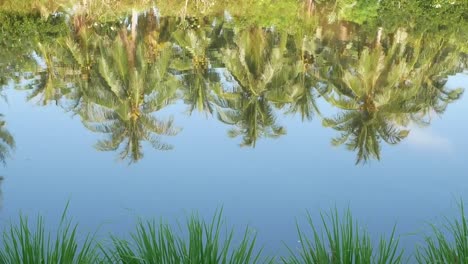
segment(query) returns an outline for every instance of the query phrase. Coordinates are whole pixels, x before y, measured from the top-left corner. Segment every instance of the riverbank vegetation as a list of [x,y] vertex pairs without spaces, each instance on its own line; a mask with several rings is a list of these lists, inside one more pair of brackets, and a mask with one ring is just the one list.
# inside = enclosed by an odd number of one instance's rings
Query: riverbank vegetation
[[[159,111],[177,102],[184,102],[190,114],[197,111],[226,124],[228,137],[239,139],[239,145],[254,147],[259,139],[283,137],[287,132],[277,115],[299,115],[305,123],[318,118],[325,127],[338,132],[331,142],[333,146],[343,146],[356,153],[356,164],[380,159],[383,144],[396,145],[409,136],[411,123],[423,126],[430,124],[433,113],[443,114],[449,105],[462,97],[463,89],[450,89],[445,86],[448,77],[464,71],[467,67],[467,1],[428,1],[353,1],[349,0],[319,1],[275,0],[253,1],[208,0],[178,1],[93,1],[19,1],[2,0],[0,6],[0,88],[11,87],[27,92],[26,99],[41,105],[53,104],[81,118],[84,127],[105,137],[96,143],[96,149],[102,151],[118,151],[120,159],[136,162],[144,157],[143,146],[145,142],[158,150],[169,150],[174,147],[167,137],[176,136],[181,129],[172,117],[159,117]],[[321,112],[318,106],[324,102],[334,108],[333,114]],[[7,153],[12,145],[7,143],[0,153]],[[6,131],[4,121],[1,128]]]
[[179,229],[161,221],[152,221],[140,220],[132,234],[126,239],[116,237],[111,234],[108,240],[96,240],[94,236],[87,235],[67,218],[66,211],[62,216],[58,230],[46,231],[43,217],[38,217],[35,224],[31,224],[26,217],[21,216],[18,224],[14,224],[4,227],[0,244],[0,263],[10,264],[23,263],[136,263],[152,263],[165,264],[182,263],[244,264],[267,263],[316,264],[321,263],[342,264],[452,263],[457,264],[468,263],[468,222],[461,204],[458,219],[446,219],[445,223],[430,226],[433,230],[432,234],[415,234],[424,238],[425,244],[416,245],[414,255],[404,252],[399,243],[396,226],[388,237],[383,237],[378,241],[374,241],[364,227],[358,223],[348,210],[341,214],[335,209],[321,215],[321,223],[315,223],[309,213],[307,226],[297,225],[297,235],[302,246],[298,248],[287,247],[290,255],[282,256],[266,256],[262,252],[262,245],[257,245],[256,240],[257,234],[247,227],[238,237],[238,230],[227,227],[221,211],[216,212],[212,219],[208,221],[194,214],[186,221],[185,228]]

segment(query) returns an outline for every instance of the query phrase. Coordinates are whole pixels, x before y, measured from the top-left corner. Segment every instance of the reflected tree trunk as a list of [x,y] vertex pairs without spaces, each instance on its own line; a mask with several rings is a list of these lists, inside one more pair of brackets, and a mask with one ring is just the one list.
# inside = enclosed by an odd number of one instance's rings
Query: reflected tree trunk
[[380,47],[381,45],[382,36],[383,32],[383,27],[379,27],[377,31],[377,34],[375,44],[376,47]]
[[132,10],[131,32],[131,35],[129,39],[126,29],[127,28],[122,28],[120,32],[120,37],[125,47],[127,55],[128,61],[130,67],[133,68],[135,67],[136,47],[137,31],[138,17],[138,13],[134,10]]
[[346,23],[340,23],[339,30],[339,40],[342,41],[348,41],[350,38],[349,29],[349,25]]
[[312,15],[310,14],[314,13],[315,9],[315,0],[306,0],[305,7],[306,5],[306,11],[308,15]]

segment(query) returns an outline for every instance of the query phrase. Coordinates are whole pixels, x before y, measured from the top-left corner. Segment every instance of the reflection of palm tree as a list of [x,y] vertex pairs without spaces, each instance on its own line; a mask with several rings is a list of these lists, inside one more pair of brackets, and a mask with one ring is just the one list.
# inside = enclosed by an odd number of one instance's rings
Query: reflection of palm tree
[[6,123],[3,119],[3,115],[1,113],[0,115],[0,161],[4,164],[7,157],[9,157],[11,150],[15,148],[15,142],[13,137],[6,128]]
[[340,136],[332,140],[333,145],[346,144],[349,149],[357,151],[357,162],[366,161],[371,158],[380,158],[380,141],[382,140],[390,144],[396,144],[408,135],[409,131],[400,129],[412,122],[420,124],[428,124],[424,119],[426,114],[432,111],[443,112],[449,103],[460,98],[462,89],[453,90],[447,89],[443,80],[447,74],[446,69],[456,69],[457,59],[441,46],[435,45],[441,49],[431,50],[431,42],[426,45],[422,45],[423,38],[417,39],[409,43],[406,33],[397,32],[392,41],[384,40],[384,45],[376,45],[372,48],[364,48],[358,52],[359,56],[356,60],[351,50],[341,53],[335,57],[338,66],[321,72],[322,80],[331,88],[325,98],[331,104],[345,111],[332,119],[324,119],[323,124],[341,132]]
[[187,65],[187,62],[181,62],[192,69],[202,71],[207,69],[209,65],[207,54],[207,50],[211,43],[211,40],[204,30],[191,30],[180,30],[173,33],[172,35],[178,45],[182,48],[188,52],[189,58],[191,58],[191,65]]
[[65,47],[68,54],[71,59],[72,68],[78,67],[78,71],[73,71],[70,73],[78,73],[81,79],[86,80],[90,80],[90,73],[92,69],[94,62],[94,51],[96,48],[95,44],[92,40],[98,37],[86,31],[83,31],[78,35],[76,39],[69,37],[63,42],[63,46]]
[[230,125],[236,126],[236,128],[231,129],[228,134],[231,137],[235,137],[243,135],[243,142],[240,146],[251,146],[255,147],[258,138],[265,137],[276,138],[286,133],[284,128],[276,124],[276,119],[269,101],[263,97],[258,98],[247,98],[241,99],[239,98],[237,102],[233,102],[228,99],[224,105],[225,108],[229,108],[229,110],[223,109],[218,112],[218,118],[223,122]]
[[417,83],[412,84],[420,86],[418,99],[424,107],[424,113],[429,113],[433,111],[439,114],[443,113],[449,104],[459,99],[463,93],[463,89],[450,89],[445,86],[447,80],[447,76],[463,71],[462,59],[457,49],[452,45],[448,39],[439,39],[432,36],[423,36],[415,41],[414,56],[418,58],[418,66],[417,73],[420,77]]
[[335,92],[325,97],[333,105],[346,111],[333,119],[324,119],[323,124],[341,132],[340,136],[332,140],[333,145],[346,144],[349,149],[357,151],[357,163],[373,158],[380,159],[380,139],[390,144],[396,144],[408,135],[408,131],[399,129],[399,125],[407,125],[410,116],[420,111],[421,107],[413,102],[418,92],[418,87],[407,85],[409,74],[407,65],[404,61],[396,62],[392,53],[384,54],[380,47],[372,50],[364,49],[358,61],[349,68],[342,70],[340,85],[334,86]]
[[290,107],[288,112],[300,114],[303,120],[311,120],[315,113],[319,113],[319,110],[316,104],[316,89],[318,89],[318,82],[313,73],[316,63],[314,54],[317,48],[316,41],[303,36],[299,34],[294,37],[294,47],[288,47],[293,52],[289,52],[287,63],[284,64],[281,70],[275,77],[274,84],[281,84],[280,94],[284,98],[288,98]]
[[212,104],[213,100],[213,90],[219,90],[219,83],[220,79],[217,73],[213,71],[210,71],[205,73],[195,72],[188,72],[182,76],[182,84],[185,90],[184,93],[184,101],[189,107],[189,111],[193,112],[196,108],[199,112],[206,111],[212,114],[213,110]]
[[210,62],[208,58],[208,50],[213,44],[216,39],[217,28],[213,28],[209,27],[208,29],[202,28],[176,31],[172,35],[177,44],[185,51],[179,58],[174,61],[172,66],[181,73],[182,87],[185,89],[184,94],[184,102],[189,105],[189,111],[191,112],[195,109],[201,112],[206,111],[212,114],[213,110],[212,104],[213,98],[213,92],[219,85],[220,79],[217,73],[210,66]]
[[2,185],[4,178],[4,177],[0,175],[0,211],[3,207],[3,198]]
[[98,68],[99,82],[98,86],[91,90],[88,96],[92,102],[93,110],[83,116],[83,124],[92,131],[108,134],[107,138],[98,142],[96,146],[101,151],[114,151],[123,145],[123,149],[120,154],[121,159],[128,158],[135,162],[142,158],[141,141],[148,141],[155,148],[161,150],[169,150],[171,146],[160,141],[160,135],[176,135],[178,130],[173,127],[172,119],[167,121],[161,121],[155,118],[152,113],[161,109],[171,103],[174,98],[177,85],[176,80],[167,73],[171,54],[168,49],[162,52],[155,63],[147,64],[144,58],[143,47],[136,42],[134,36],[122,40],[122,34],[120,39],[109,45],[103,45],[101,51],[101,57]]
[[39,73],[38,79],[34,81],[30,84],[28,84],[28,89],[32,89],[32,92],[28,95],[27,99],[30,100],[39,96],[41,97],[39,102],[43,105],[47,105],[51,101],[55,101],[58,105],[58,101],[62,98],[63,94],[67,93],[66,88],[62,81],[64,76],[64,68],[56,66],[56,57],[57,47],[52,45],[46,47],[42,43],[38,43],[37,45],[39,53],[45,64],[45,69]]
[[[380,159],[381,141],[382,140],[389,144],[397,144],[408,135],[409,131],[400,129],[398,125],[393,123],[390,118],[391,114],[390,110],[382,109],[370,115],[364,112],[356,110],[343,113],[332,119],[324,119],[323,124],[324,126],[333,128],[342,134],[338,137],[333,139],[332,144],[336,146],[346,143],[347,148],[353,151],[357,151],[357,158],[356,163],[365,162],[372,158]],[[395,109],[395,113],[401,110]],[[387,106],[390,108],[393,106]]]
[[280,48],[272,47],[273,41],[265,32],[258,28],[252,28],[248,30],[241,32],[237,40],[237,49],[224,49],[224,56],[225,64],[235,82],[235,86],[232,91],[220,91],[220,97],[222,98],[219,109],[218,114],[219,119],[228,124],[235,126],[228,134],[233,137],[243,135],[243,141],[242,145],[254,146],[258,138],[263,137],[278,137],[285,134],[285,129],[281,126],[277,125],[272,103],[289,103],[290,99],[284,98],[284,93],[277,92],[282,84],[277,84],[273,81],[280,80],[274,77],[280,72],[282,65],[282,56]]
[[3,205],[3,196],[2,187],[2,183],[4,179],[3,176],[0,175],[0,209],[2,209]]

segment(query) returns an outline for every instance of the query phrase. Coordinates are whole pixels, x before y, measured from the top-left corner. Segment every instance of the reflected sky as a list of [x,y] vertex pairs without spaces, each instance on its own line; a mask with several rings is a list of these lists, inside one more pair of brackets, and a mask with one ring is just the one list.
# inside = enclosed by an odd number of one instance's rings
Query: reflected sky
[[[354,153],[331,148],[329,142],[331,131],[322,128],[319,120],[303,123],[299,117],[283,117],[279,120],[288,127],[288,135],[278,139],[261,141],[255,149],[240,148],[225,136],[226,126],[202,114],[183,115],[184,104],[176,104],[164,110],[168,114],[173,114],[184,129],[178,136],[169,140],[178,147],[170,152],[148,151],[142,161],[131,166],[117,160],[113,153],[93,151],[92,145],[97,136],[83,128],[79,119],[66,114],[56,106],[41,107],[24,101],[24,93],[11,90],[8,94],[8,105],[3,105],[1,110],[7,117],[10,131],[14,131],[18,146],[14,157],[2,171],[6,178],[2,185],[3,193],[3,207],[0,213],[1,224],[17,218],[19,210],[30,216],[39,213],[46,214],[52,227],[69,199],[70,213],[84,231],[100,229],[105,235],[109,230],[124,235],[132,228],[136,217],[163,217],[169,220],[180,219],[194,210],[207,217],[222,205],[228,222],[239,227],[248,224],[259,232],[259,239],[271,253],[281,247],[281,240],[293,246],[297,239],[295,232],[295,218],[302,219],[307,209],[317,218],[319,209],[327,210],[335,205],[339,208],[350,206],[356,217],[370,228],[371,233],[379,234],[396,224],[400,234],[419,230],[422,222],[455,212],[456,200],[461,197],[467,199],[468,188],[466,159],[468,142],[465,136],[468,131],[466,97],[454,103],[441,118],[435,117],[431,127],[418,130],[399,146],[385,147],[383,161],[354,167]],[[449,79],[448,86],[467,88],[468,79],[466,75],[460,74]],[[403,237],[403,245],[409,246],[415,237]]]
[[[70,200],[69,213],[82,230],[95,231],[102,237],[109,232],[125,236],[132,232],[136,218],[163,218],[172,223],[195,211],[210,218],[217,208],[223,207],[227,222],[240,228],[247,224],[257,231],[259,244],[264,245],[267,253],[287,253],[282,241],[292,247],[298,246],[295,221],[303,222],[307,211],[317,220],[321,210],[350,207],[352,212],[375,237],[397,225],[403,247],[411,251],[417,238],[409,234],[420,230],[424,222],[456,213],[456,201],[461,198],[468,202],[468,138],[468,98],[450,93],[458,88],[468,89],[468,76],[463,48],[454,34],[445,32],[432,35],[397,27],[393,30],[360,26],[350,22],[316,20],[297,32],[289,32],[283,28],[253,26],[235,16],[196,18],[158,17],[154,10],[102,25],[81,21],[78,13],[71,30],[53,36],[57,41],[25,45],[24,61],[1,54],[11,60],[0,63],[5,101],[0,101],[0,112],[16,142],[16,149],[0,172],[4,179],[0,184],[0,227],[10,221],[17,221],[19,212],[32,216],[39,213],[47,216],[48,226],[55,227],[66,204]],[[133,128],[141,123],[145,110],[163,120],[173,117],[175,127],[182,128],[177,135],[164,137],[162,142],[175,147],[168,152],[151,148],[148,134],[141,133],[135,137],[143,146],[122,156],[112,146],[100,152],[93,146],[104,137],[91,129],[114,133],[105,124],[123,124]],[[371,140],[348,151],[344,145],[360,135],[363,127],[371,128],[376,135],[387,129],[392,136],[375,144]],[[350,139],[331,147],[330,140],[343,131],[341,124],[332,125],[332,117],[351,112]],[[318,105],[304,104],[306,111],[300,111],[299,98],[311,91]],[[431,124],[424,127],[417,124],[421,112]],[[151,99],[166,98],[154,106]],[[448,108],[437,106],[444,98]],[[18,76],[29,78],[30,86]],[[21,74],[11,65],[20,65]]]

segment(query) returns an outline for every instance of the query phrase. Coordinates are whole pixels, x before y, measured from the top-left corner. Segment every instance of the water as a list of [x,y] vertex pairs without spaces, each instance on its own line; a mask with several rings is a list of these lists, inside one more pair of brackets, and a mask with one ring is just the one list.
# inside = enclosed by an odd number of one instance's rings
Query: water
[[[370,33],[357,25],[328,24],[314,29],[311,34],[288,34],[282,29],[238,26],[227,19],[221,28],[216,27],[224,17],[207,17],[200,28],[180,28],[181,19],[159,17],[159,24],[151,20],[149,15],[139,15],[134,63],[125,55],[122,42],[116,30],[106,34],[97,30],[88,44],[78,36],[57,37],[58,46],[51,42],[24,53],[34,67],[19,68],[3,67],[20,62],[14,60],[1,64],[6,80],[2,93],[6,99],[0,106],[8,130],[14,137],[16,148],[2,170],[0,225],[17,220],[20,212],[27,215],[46,214],[49,226],[55,226],[68,200],[70,204],[69,213],[80,225],[80,230],[97,231],[103,236],[109,232],[124,236],[133,230],[136,218],[163,218],[172,223],[195,211],[208,218],[221,206],[228,222],[240,230],[247,224],[258,232],[259,244],[265,245],[266,252],[286,254],[282,241],[293,247],[299,246],[295,221],[304,222],[307,210],[317,220],[321,210],[350,207],[353,214],[373,235],[388,234],[396,223],[404,248],[410,251],[420,239],[411,233],[421,231],[425,222],[456,214],[458,199],[468,200],[467,162],[468,105],[466,96],[450,99],[444,112],[438,113],[421,91],[429,88],[424,84],[414,88],[420,75],[437,80],[449,77],[444,89],[468,88],[468,75],[459,48],[465,43],[441,42],[449,55],[437,57],[435,66],[420,65],[409,67],[410,74],[401,71],[396,85],[388,85],[388,79],[366,89],[362,79],[357,93],[374,89],[376,107],[341,91],[343,98],[357,105],[355,113],[367,113],[400,130],[411,130],[408,136],[392,147],[382,140],[378,149],[359,156],[359,148],[351,152],[343,146],[332,147],[329,140],[339,135],[338,131],[322,125],[322,118],[330,118],[346,111],[330,102],[341,93],[336,75],[357,75],[363,66],[367,76],[378,76],[376,61],[387,60],[391,65],[403,66],[402,61],[410,62],[417,50],[418,36],[426,45],[420,57],[431,56],[432,39],[445,39],[442,34],[434,36],[403,30],[395,31],[387,30],[381,37],[377,28]],[[124,142],[117,151],[97,151],[94,144],[106,136],[87,129],[105,116],[115,120],[99,124],[137,124],[151,99],[167,97],[149,114],[163,120],[173,117],[174,136],[162,136],[160,141],[174,146],[170,151],[155,150],[144,138],[144,133],[133,137],[141,141],[141,149],[132,149],[121,159],[118,154],[124,149]],[[297,94],[311,90],[320,113],[312,109],[308,112],[292,110],[300,101]],[[120,84],[120,103],[108,99],[113,96],[103,77],[103,72],[112,72],[112,80],[121,79],[133,85]],[[386,101],[418,105],[399,115],[381,114]],[[51,76],[50,85],[36,97],[26,100],[32,90],[22,91],[31,81],[33,90],[42,86],[34,81],[41,73],[44,80]],[[67,37],[80,48],[82,65],[64,49]],[[389,57],[391,47],[407,47],[413,54]],[[238,121],[233,126],[220,121],[216,114],[223,111]],[[407,119],[410,115],[419,120],[422,112],[431,125],[422,127]],[[375,67],[360,62],[368,50]],[[240,136],[228,138],[228,129],[237,128]],[[131,17],[128,17],[127,41],[131,41]],[[404,95],[404,89],[416,91],[419,95]],[[133,79],[131,68],[133,63],[139,77]],[[381,77],[394,68],[384,66]],[[27,76],[14,83],[13,76]],[[125,78],[118,77],[121,69],[125,71]],[[118,61],[125,61],[124,68],[119,68]],[[375,38],[381,38],[382,45],[375,43]],[[300,118],[311,113],[311,120]],[[92,28],[82,34],[94,34]],[[131,110],[135,103],[140,111]]]

